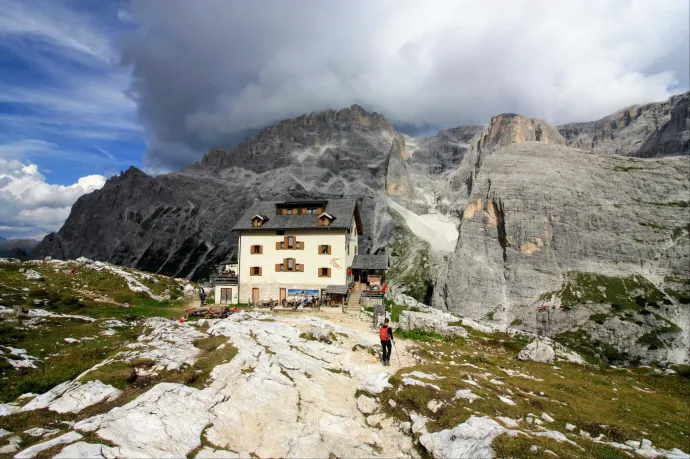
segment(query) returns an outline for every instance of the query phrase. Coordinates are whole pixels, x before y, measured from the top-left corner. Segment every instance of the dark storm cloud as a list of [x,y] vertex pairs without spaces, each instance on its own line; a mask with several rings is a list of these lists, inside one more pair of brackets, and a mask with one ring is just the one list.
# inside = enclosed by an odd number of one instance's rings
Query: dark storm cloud
[[185,1],[154,2],[133,0],[130,15],[141,28],[123,41],[123,63],[133,67],[132,96],[137,100],[149,147],[145,164],[152,170],[176,169],[198,159],[210,145],[230,146],[246,134],[281,119],[316,110],[343,107],[355,103],[380,112],[397,124],[446,127],[487,122],[492,114],[509,111],[546,119],[552,123],[596,119],[629,104],[665,99],[674,91],[687,88],[687,47],[677,46],[688,34],[688,3],[684,0],[650,2],[621,0],[576,2],[529,1],[438,1],[425,6],[418,2],[395,1],[299,2],[269,1],[200,1],[193,5]]

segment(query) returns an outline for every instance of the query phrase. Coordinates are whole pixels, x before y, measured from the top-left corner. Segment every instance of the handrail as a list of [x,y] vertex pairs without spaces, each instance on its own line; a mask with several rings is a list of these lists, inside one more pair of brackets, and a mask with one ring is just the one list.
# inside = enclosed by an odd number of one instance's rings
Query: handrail
[[210,279],[212,283],[217,284],[238,284],[239,278],[239,276],[212,276],[211,279]]

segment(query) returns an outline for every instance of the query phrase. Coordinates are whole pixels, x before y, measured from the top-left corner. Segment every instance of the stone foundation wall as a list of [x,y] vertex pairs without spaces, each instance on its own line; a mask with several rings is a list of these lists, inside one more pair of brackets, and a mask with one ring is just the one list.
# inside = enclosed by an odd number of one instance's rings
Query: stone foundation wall
[[383,298],[379,297],[380,298],[370,297],[362,297],[361,299],[361,303],[363,307],[374,307],[377,305],[379,305],[383,304]]

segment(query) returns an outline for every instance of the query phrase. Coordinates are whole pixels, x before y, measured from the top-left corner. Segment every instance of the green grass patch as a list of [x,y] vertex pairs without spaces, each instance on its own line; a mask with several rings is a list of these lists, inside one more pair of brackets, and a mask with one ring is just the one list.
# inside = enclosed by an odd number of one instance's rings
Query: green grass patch
[[439,340],[443,340],[443,336],[435,332],[430,331],[418,330],[395,330],[395,336],[402,339],[407,339],[415,341],[427,342],[431,342]]

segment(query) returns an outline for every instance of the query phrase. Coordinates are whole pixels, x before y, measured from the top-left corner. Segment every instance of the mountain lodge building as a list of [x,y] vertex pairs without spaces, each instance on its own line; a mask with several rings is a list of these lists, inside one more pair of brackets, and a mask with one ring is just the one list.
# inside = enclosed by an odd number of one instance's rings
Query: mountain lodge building
[[315,298],[335,306],[343,306],[346,296],[353,290],[360,290],[360,282],[368,282],[372,285],[380,285],[384,274],[388,267],[388,255],[359,255],[359,237],[364,231],[361,221],[358,202],[354,199],[333,199],[329,200],[294,201],[264,201],[256,203],[246,212],[233,229],[239,236],[236,285],[226,282],[215,282],[215,303],[239,303],[258,304],[271,301],[283,302]]

